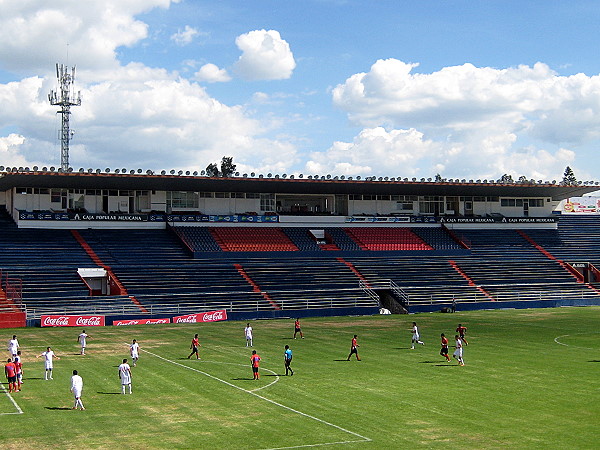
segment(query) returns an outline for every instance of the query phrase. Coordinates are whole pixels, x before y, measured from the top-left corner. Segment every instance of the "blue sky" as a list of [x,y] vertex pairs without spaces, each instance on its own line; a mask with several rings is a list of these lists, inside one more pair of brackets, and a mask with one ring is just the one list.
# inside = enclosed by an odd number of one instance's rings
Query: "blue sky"
[[232,156],[240,172],[429,178],[438,173],[447,178],[498,179],[503,173],[543,180],[560,179],[568,164],[580,179],[597,179],[596,150],[600,141],[600,61],[598,53],[600,9],[595,1],[459,1],[315,0],[293,1],[112,0],[96,1],[66,0],[20,2],[0,0],[0,127],[0,166],[60,166],[59,119],[46,99],[49,91],[56,88],[54,65],[58,62],[77,66],[76,89],[81,90],[83,105],[73,108],[70,164],[75,168],[124,168],[201,170],[225,156]]

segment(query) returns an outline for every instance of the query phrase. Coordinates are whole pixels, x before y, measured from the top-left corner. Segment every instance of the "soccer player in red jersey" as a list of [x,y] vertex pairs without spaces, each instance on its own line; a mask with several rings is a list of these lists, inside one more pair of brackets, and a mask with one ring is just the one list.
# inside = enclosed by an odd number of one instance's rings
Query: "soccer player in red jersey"
[[198,347],[200,346],[199,341],[198,334],[195,334],[194,338],[192,339],[190,347],[192,351],[188,357],[188,359],[190,359],[192,355],[196,354],[196,359],[200,359],[199,356]]
[[17,376],[16,367],[11,358],[8,358],[7,363],[5,366],[5,374],[7,378],[9,387],[9,392],[18,392],[17,385]]
[[251,361],[251,365],[253,373],[253,378],[254,380],[258,380],[260,378],[259,373],[259,364],[261,360],[260,356],[257,354],[256,350],[252,350],[252,355],[250,359]]
[[449,343],[447,338],[446,338],[444,333],[442,333],[441,336],[441,346],[440,355],[445,357],[448,362],[452,361],[451,360],[448,353],[449,353]]
[[355,354],[358,361],[362,360],[360,359],[358,354],[358,350],[357,350],[359,346],[357,342],[357,335],[354,335],[354,336],[351,342],[351,346],[350,353],[348,356],[347,360],[349,361],[352,354]]
[[465,337],[466,331],[468,329],[460,324],[459,323],[457,329],[456,327],[456,332],[457,332],[462,342],[466,345],[468,345],[468,343]]
[[300,324],[299,318],[297,318],[295,322],[295,330],[293,338],[296,339],[296,334],[299,333],[301,338],[304,339]]

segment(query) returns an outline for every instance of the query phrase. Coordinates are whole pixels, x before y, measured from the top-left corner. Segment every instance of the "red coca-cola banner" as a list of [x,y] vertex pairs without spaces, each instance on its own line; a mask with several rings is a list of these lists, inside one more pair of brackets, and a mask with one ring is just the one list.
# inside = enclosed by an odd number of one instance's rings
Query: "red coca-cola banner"
[[213,311],[195,314],[186,315],[173,317],[173,323],[189,323],[210,322],[227,320],[227,315],[226,310],[216,310],[218,311]]
[[96,316],[80,315],[41,315],[41,327],[73,327],[75,326],[80,327],[105,326],[105,317],[97,315]]
[[170,318],[160,318],[158,319],[144,319],[122,320],[116,320],[112,322],[113,327],[114,326],[140,325],[157,324],[170,324]]

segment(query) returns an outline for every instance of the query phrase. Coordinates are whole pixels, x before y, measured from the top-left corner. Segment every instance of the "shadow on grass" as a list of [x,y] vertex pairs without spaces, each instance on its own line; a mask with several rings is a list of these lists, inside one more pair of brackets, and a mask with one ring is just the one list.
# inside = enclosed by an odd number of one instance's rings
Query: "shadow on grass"
[[410,347],[396,347],[393,349],[400,350],[407,350],[412,348]]
[[456,364],[446,364],[442,363],[440,364],[435,364],[436,367],[460,367],[460,365]]
[[120,392],[105,392],[99,391],[96,393],[104,395],[122,395],[122,393]]
[[419,363],[433,364],[438,363],[440,362],[438,360],[434,361],[427,360],[425,361],[419,361]]
[[587,362],[594,363],[600,363],[600,360],[590,360]]
[[338,362],[344,361],[345,362],[350,360],[344,359],[334,359],[336,360],[332,360]]
[[72,409],[68,407],[45,407],[45,409],[50,410],[54,410],[69,411]]
[[236,380],[237,381],[241,380],[252,381],[255,379],[247,377],[243,377],[241,378],[232,378],[232,380]]

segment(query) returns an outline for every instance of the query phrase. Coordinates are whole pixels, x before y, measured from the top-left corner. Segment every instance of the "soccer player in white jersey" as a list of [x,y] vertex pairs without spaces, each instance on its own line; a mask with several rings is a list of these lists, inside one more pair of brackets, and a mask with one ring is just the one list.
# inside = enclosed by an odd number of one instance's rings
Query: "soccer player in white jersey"
[[455,345],[456,349],[453,354],[453,357],[456,358],[459,363],[460,366],[464,366],[463,353],[463,343],[459,336],[455,334]]
[[91,337],[87,334],[86,334],[85,330],[82,330],[82,332],[78,337],[78,342],[80,343],[81,347],[81,355],[85,355],[86,344],[86,340]]
[[419,344],[424,345],[424,342],[421,341],[419,331],[416,322],[412,322],[412,326],[411,330],[412,334],[411,345],[411,349],[415,349],[415,343]]
[[13,358],[17,355],[17,352],[19,348],[19,344],[16,335],[13,335],[12,339],[8,341],[8,350],[11,355],[12,359]]
[[122,390],[122,394],[126,394],[125,393],[127,385],[129,388],[129,394],[132,394],[132,377],[131,370],[126,358],[125,358],[120,366],[118,370],[119,374],[119,378],[121,379]]
[[249,323],[247,323],[247,325],[245,328],[246,347],[253,347],[253,330]]
[[130,346],[130,354],[132,359],[133,365],[133,367],[135,367],[138,359],[139,359],[139,345],[136,340],[137,339],[133,339],[132,343]]
[[83,386],[83,381],[77,370],[73,370],[73,374],[71,378],[71,391],[74,395],[75,400],[73,408],[75,411],[79,406],[81,410],[85,410],[84,406],[81,399],[82,392]]
[[47,347],[47,350],[39,355],[35,358],[43,356],[45,361],[45,380],[53,379],[52,375],[53,367],[53,359],[55,358],[59,360],[61,359],[52,351],[51,347]]

